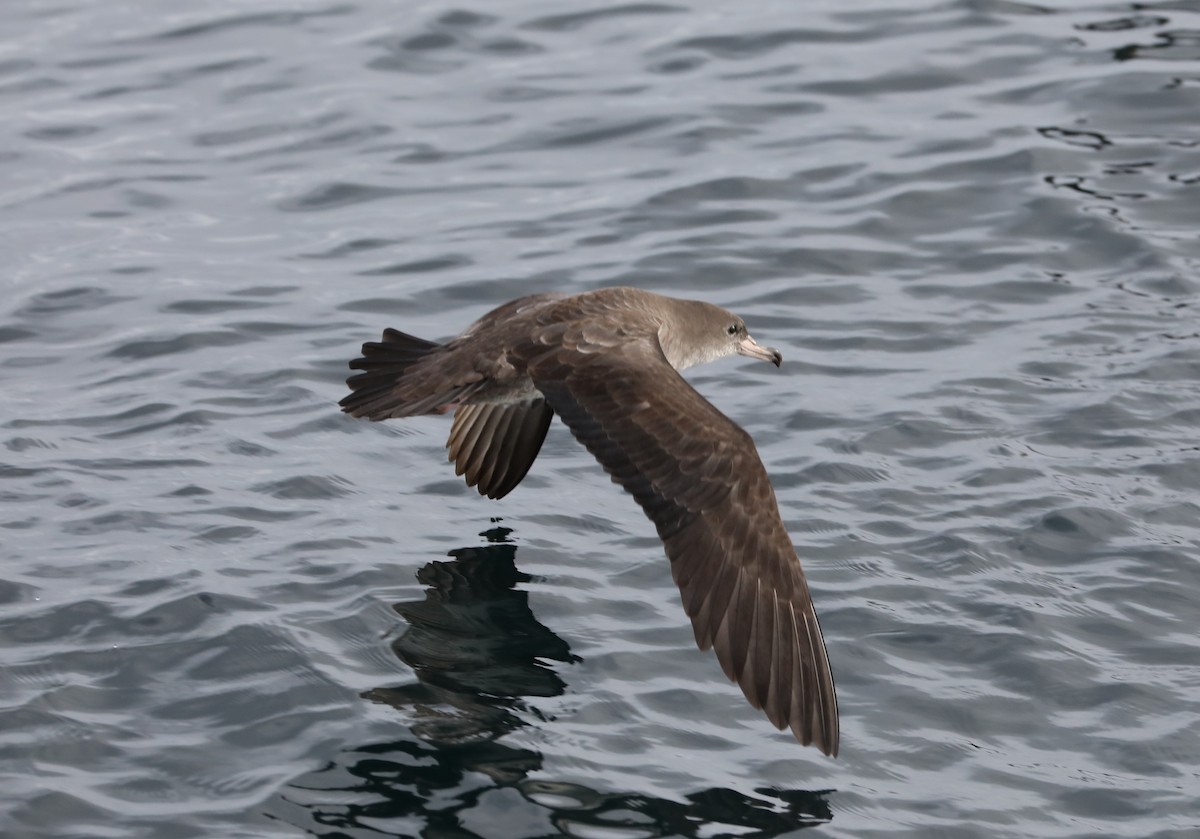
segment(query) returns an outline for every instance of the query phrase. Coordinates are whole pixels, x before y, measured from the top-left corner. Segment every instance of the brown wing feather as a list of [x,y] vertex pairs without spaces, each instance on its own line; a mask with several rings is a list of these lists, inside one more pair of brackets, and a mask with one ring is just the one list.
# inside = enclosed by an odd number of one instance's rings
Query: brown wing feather
[[530,350],[527,369],[548,403],[617,482],[632,493],[659,531],[700,649],[713,647],[725,673],[739,684],[751,704],[762,709],[777,727],[790,727],[797,739],[836,756],[839,747],[839,724],[834,685],[824,643],[800,563],[780,516],[772,486],[750,437],[700,395],[671,368],[654,338],[605,343],[601,353],[586,345],[586,338],[567,332],[552,336],[561,345]]
[[514,403],[487,403],[463,405],[457,408],[447,445],[450,460],[455,463],[456,474],[465,475],[469,486],[476,486],[480,494],[497,499],[507,494],[519,484],[529,470],[539,451],[554,413],[542,398],[526,402]]

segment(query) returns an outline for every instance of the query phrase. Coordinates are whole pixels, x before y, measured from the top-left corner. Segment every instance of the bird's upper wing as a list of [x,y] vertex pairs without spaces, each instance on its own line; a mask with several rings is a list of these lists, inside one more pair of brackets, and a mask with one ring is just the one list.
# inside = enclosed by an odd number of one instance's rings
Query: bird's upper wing
[[530,376],[549,404],[612,477],[634,496],[659,531],[700,649],[713,647],[727,676],[738,683],[753,706],[762,708],[777,728],[790,727],[799,741],[836,756],[839,742],[839,721],[833,680],[821,632],[798,557],[780,517],[774,491],[751,438],[696,391],[669,365],[654,335],[624,336],[592,322],[586,327],[553,327],[520,351]]

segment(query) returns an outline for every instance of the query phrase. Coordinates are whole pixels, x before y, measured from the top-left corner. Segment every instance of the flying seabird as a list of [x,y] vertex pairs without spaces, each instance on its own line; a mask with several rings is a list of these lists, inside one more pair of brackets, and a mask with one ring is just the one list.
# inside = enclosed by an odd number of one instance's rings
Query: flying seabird
[[555,413],[619,485],[629,491],[658,529],[700,649],[713,648],[724,671],[777,728],[789,727],[799,741],[836,757],[839,744],[839,723],[834,684],[821,631],[801,565],[779,512],[773,489],[751,437],[706,400],[676,371],[734,354],[781,364],[780,352],[757,344],[741,317],[709,303],[668,297],[633,288],[608,288],[574,295],[540,294],[514,299],[483,316],[460,335],[440,345],[388,328],[379,342],[365,343],[350,368],[362,371],[346,380],[352,392],[339,402],[345,413],[376,420],[455,412],[447,446],[456,471],[482,494],[498,500],[516,487],[531,467]]

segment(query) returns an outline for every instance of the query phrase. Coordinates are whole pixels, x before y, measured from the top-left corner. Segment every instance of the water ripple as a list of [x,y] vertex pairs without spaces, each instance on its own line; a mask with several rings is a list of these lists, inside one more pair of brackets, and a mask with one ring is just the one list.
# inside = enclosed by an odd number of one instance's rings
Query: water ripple
[[[69,1],[13,8],[1,69],[0,223],[8,290],[0,318],[6,413],[0,420],[0,604],[0,831],[7,835],[395,835],[776,836],[815,826],[852,836],[1191,837],[1200,787],[1200,646],[1194,633],[1200,485],[1200,247],[1195,239],[1200,11],[1190,2],[1040,5],[1000,0],[797,7],[793,4],[523,2],[486,8],[303,0],[272,10],[224,0],[192,9]],[[788,360],[780,371],[733,363],[688,373],[695,385],[755,437],[810,580],[838,679],[844,735],[841,759],[829,762],[773,730],[695,645],[653,529],[562,428],[553,428],[531,476],[499,506],[463,487],[445,461],[446,422],[355,423],[337,412],[347,359],[388,325],[440,339],[520,293],[582,290],[624,282],[734,307]]]

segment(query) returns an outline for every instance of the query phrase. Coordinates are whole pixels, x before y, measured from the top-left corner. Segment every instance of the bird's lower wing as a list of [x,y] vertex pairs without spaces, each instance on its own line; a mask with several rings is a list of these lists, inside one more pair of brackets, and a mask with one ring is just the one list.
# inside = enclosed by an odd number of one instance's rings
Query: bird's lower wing
[[525,359],[528,371],[548,403],[616,481],[631,493],[657,527],[701,649],[713,647],[726,674],[740,685],[750,703],[763,709],[776,727],[790,727],[799,741],[836,756],[840,738],[834,686],[824,643],[800,563],[780,517],[773,489],[751,438],[692,388],[667,362],[655,340],[645,339],[606,345],[601,353],[579,344],[539,347]]

